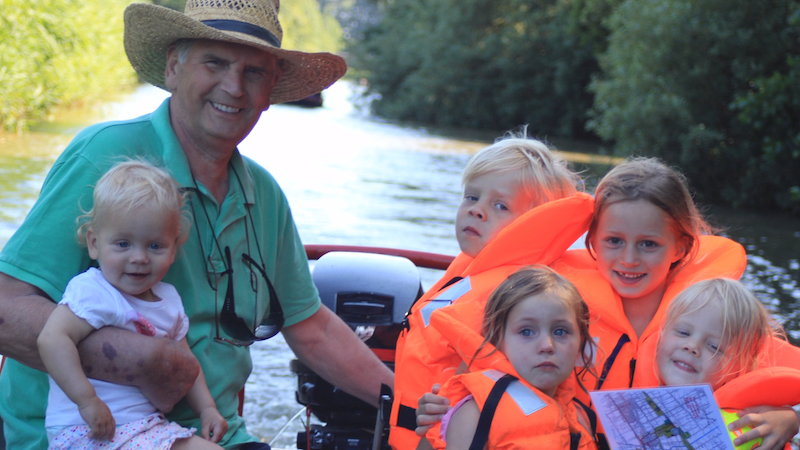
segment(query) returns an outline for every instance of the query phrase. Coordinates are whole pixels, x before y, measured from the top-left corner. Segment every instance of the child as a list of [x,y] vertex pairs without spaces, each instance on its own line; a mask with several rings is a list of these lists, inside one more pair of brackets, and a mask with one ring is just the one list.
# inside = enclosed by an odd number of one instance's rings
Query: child
[[[756,297],[738,281],[719,278],[701,281],[692,285],[675,297],[667,309],[653,358],[653,345],[644,346],[640,352],[644,359],[657,361],[652,369],[643,371],[637,381],[642,387],[658,385],[673,386],[708,383],[715,392],[720,407],[739,410],[760,405],[779,407],[800,403],[800,370],[789,368],[769,368],[768,351],[773,342],[772,338],[783,336],[782,331]],[[734,445],[739,445],[759,435],[748,432],[735,440]],[[762,448],[773,448],[778,442],[765,440]],[[735,421],[730,429],[739,429]]]
[[416,448],[420,438],[415,434],[416,422],[415,409],[421,396],[454,374],[462,359],[436,331],[428,327],[431,314],[434,310],[453,304],[465,304],[463,320],[479,331],[483,307],[493,289],[521,266],[532,264],[548,264],[560,255],[587,230],[593,206],[591,197],[576,190],[581,181],[568,165],[539,141],[511,135],[473,155],[465,169],[462,180],[465,195],[456,215],[456,236],[462,251],[448,268],[444,276],[413,305],[406,318],[406,328],[398,340],[396,352],[394,398],[390,419],[391,429],[389,441],[394,449],[406,450]]
[[[575,283],[589,305],[593,319],[590,331],[600,350],[595,364],[600,375],[595,384],[594,389],[622,389],[634,385],[637,368],[650,366],[655,362],[641,358],[638,352],[648,339],[657,339],[661,319],[672,298],[690,284],[700,280],[721,277],[738,279],[746,267],[746,256],[742,246],[722,237],[704,235],[709,229],[694,204],[682,175],[655,159],[635,158],[615,167],[601,181],[596,189],[595,211],[586,237],[587,251],[569,251],[552,267]],[[785,431],[798,419],[782,412],[763,412],[765,420]],[[780,365],[796,365],[800,362],[787,359],[775,362]]]
[[160,281],[166,274],[186,236],[189,224],[182,213],[183,197],[171,177],[164,171],[144,162],[128,161],[116,165],[99,180],[93,194],[94,205],[79,228],[78,238],[87,245],[90,256],[98,262],[99,268],[91,268],[70,281],[58,306],[49,318],[38,340],[40,355],[50,375],[50,389],[46,419],[50,448],[146,448],[157,449],[222,448],[215,444],[227,431],[228,425],[216,408],[201,371],[186,399],[201,419],[203,439],[193,435],[194,429],[187,429],[169,421],[134,387],[87,379],[78,357],[76,345],[94,330],[104,326],[116,326],[146,335],[181,340],[185,345],[188,320],[175,287]]
[[[480,335],[451,315],[446,308],[433,314],[432,323],[463,352],[473,371],[451,377],[439,392],[456,405],[447,413],[440,426],[429,430],[427,436],[435,448],[460,449],[474,448],[563,449],[577,448],[596,449],[587,419],[574,400],[575,383],[572,377],[576,362],[585,349],[591,355],[592,343],[588,328],[588,308],[573,284],[544,265],[522,268],[508,277],[491,295],[486,305]],[[504,389],[502,398],[492,401],[497,389]],[[479,421],[488,421],[488,428],[480,428]],[[505,388],[498,388],[501,382],[511,383]]]

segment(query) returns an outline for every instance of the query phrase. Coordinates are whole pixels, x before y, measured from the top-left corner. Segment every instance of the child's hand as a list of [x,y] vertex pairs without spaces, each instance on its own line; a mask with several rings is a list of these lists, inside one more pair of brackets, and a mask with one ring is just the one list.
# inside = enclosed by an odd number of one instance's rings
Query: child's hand
[[99,397],[95,396],[79,405],[79,412],[81,416],[90,428],[90,432],[89,437],[94,439],[103,440],[110,440],[114,437],[116,425],[115,420],[108,407]]
[[226,421],[215,407],[207,407],[201,411],[200,415],[201,423],[201,436],[205,439],[215,443],[219,442],[228,430],[228,425]]
[[426,393],[420,398],[416,412],[416,416],[417,426],[414,432],[419,436],[425,436],[428,430],[440,421],[449,408],[449,399],[445,397],[437,395],[442,385],[436,383],[432,388],[432,393]]
[[781,450],[800,429],[800,418],[794,410],[788,407],[778,408],[765,406],[747,408],[737,413],[741,417],[729,425],[730,430],[740,429],[748,425],[753,429],[734,439],[734,445],[737,446],[759,437],[764,438],[759,450]]

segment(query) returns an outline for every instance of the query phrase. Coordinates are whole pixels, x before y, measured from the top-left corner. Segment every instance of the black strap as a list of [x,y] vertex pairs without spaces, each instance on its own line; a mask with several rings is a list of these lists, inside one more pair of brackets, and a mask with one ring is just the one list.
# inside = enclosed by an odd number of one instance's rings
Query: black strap
[[630,360],[629,367],[630,372],[629,379],[629,387],[632,387],[634,379],[635,370],[636,364],[636,360],[635,358]]
[[490,427],[499,402],[508,386],[511,382],[517,380],[516,377],[507,374],[500,378],[495,384],[491,390],[481,411],[478,424],[471,444],[468,450],[483,450],[487,443]]
[[601,433],[597,434],[597,446],[598,450],[611,450],[607,439],[605,435]]
[[[403,320],[402,325],[405,330],[409,330],[410,325],[409,322],[409,317],[414,306],[418,300],[421,296],[420,294],[412,303],[405,315]],[[457,276],[451,279],[441,287],[437,293],[440,292],[455,283],[463,279],[463,277]]]
[[442,286],[438,292],[440,292],[452,285],[463,279],[463,277],[457,276],[455,277],[454,277]]
[[275,35],[268,30],[259,26],[250,23],[234,20],[218,19],[220,20],[206,20],[202,21],[203,24],[221,31],[226,31],[237,32],[250,35],[266,42],[274,47],[280,48],[281,42]]
[[580,444],[581,434],[582,433],[570,433],[570,450],[578,450]]
[[611,354],[609,356],[605,361],[601,375],[598,379],[597,384],[595,390],[600,390],[605,381],[608,374],[617,356],[624,344],[629,343],[630,339],[627,334],[623,334],[620,338]]
[[584,411],[589,418],[590,426],[590,432],[592,437],[596,442],[598,420],[597,415],[589,406],[584,404],[577,398],[572,398]]
[[[396,426],[403,428],[413,431],[415,431],[416,427],[416,409],[400,404],[398,409],[397,422]],[[395,399],[396,401],[399,399]]]

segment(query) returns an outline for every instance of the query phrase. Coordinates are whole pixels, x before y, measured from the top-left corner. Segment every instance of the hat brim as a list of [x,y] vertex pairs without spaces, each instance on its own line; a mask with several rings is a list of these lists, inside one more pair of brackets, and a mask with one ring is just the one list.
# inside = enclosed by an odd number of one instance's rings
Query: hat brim
[[141,79],[166,90],[165,81],[166,57],[168,47],[179,39],[208,39],[242,44],[258,48],[275,55],[285,62],[281,64],[283,74],[274,88],[269,103],[274,104],[299,100],[322,91],[344,75],[347,69],[344,59],[331,53],[310,53],[280,49],[272,46],[259,39],[244,33],[221,31],[203,24],[177,11],[156,5],[135,3],[127,7],[124,14],[125,29],[124,34],[124,47],[129,60]]

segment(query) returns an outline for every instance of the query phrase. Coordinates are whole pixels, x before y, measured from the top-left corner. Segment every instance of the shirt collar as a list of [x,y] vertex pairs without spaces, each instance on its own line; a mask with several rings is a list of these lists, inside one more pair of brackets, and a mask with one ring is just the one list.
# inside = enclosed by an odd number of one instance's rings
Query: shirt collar
[[[166,98],[152,115],[152,122],[156,132],[164,144],[163,161],[165,166],[181,188],[195,188],[194,183],[186,156],[170,124],[169,109],[170,98]],[[237,173],[248,204],[253,204],[255,197],[255,188],[244,158],[237,149],[232,156],[229,167],[230,190],[239,190],[239,181],[235,178]],[[232,173],[231,168],[235,170],[236,174]]]

